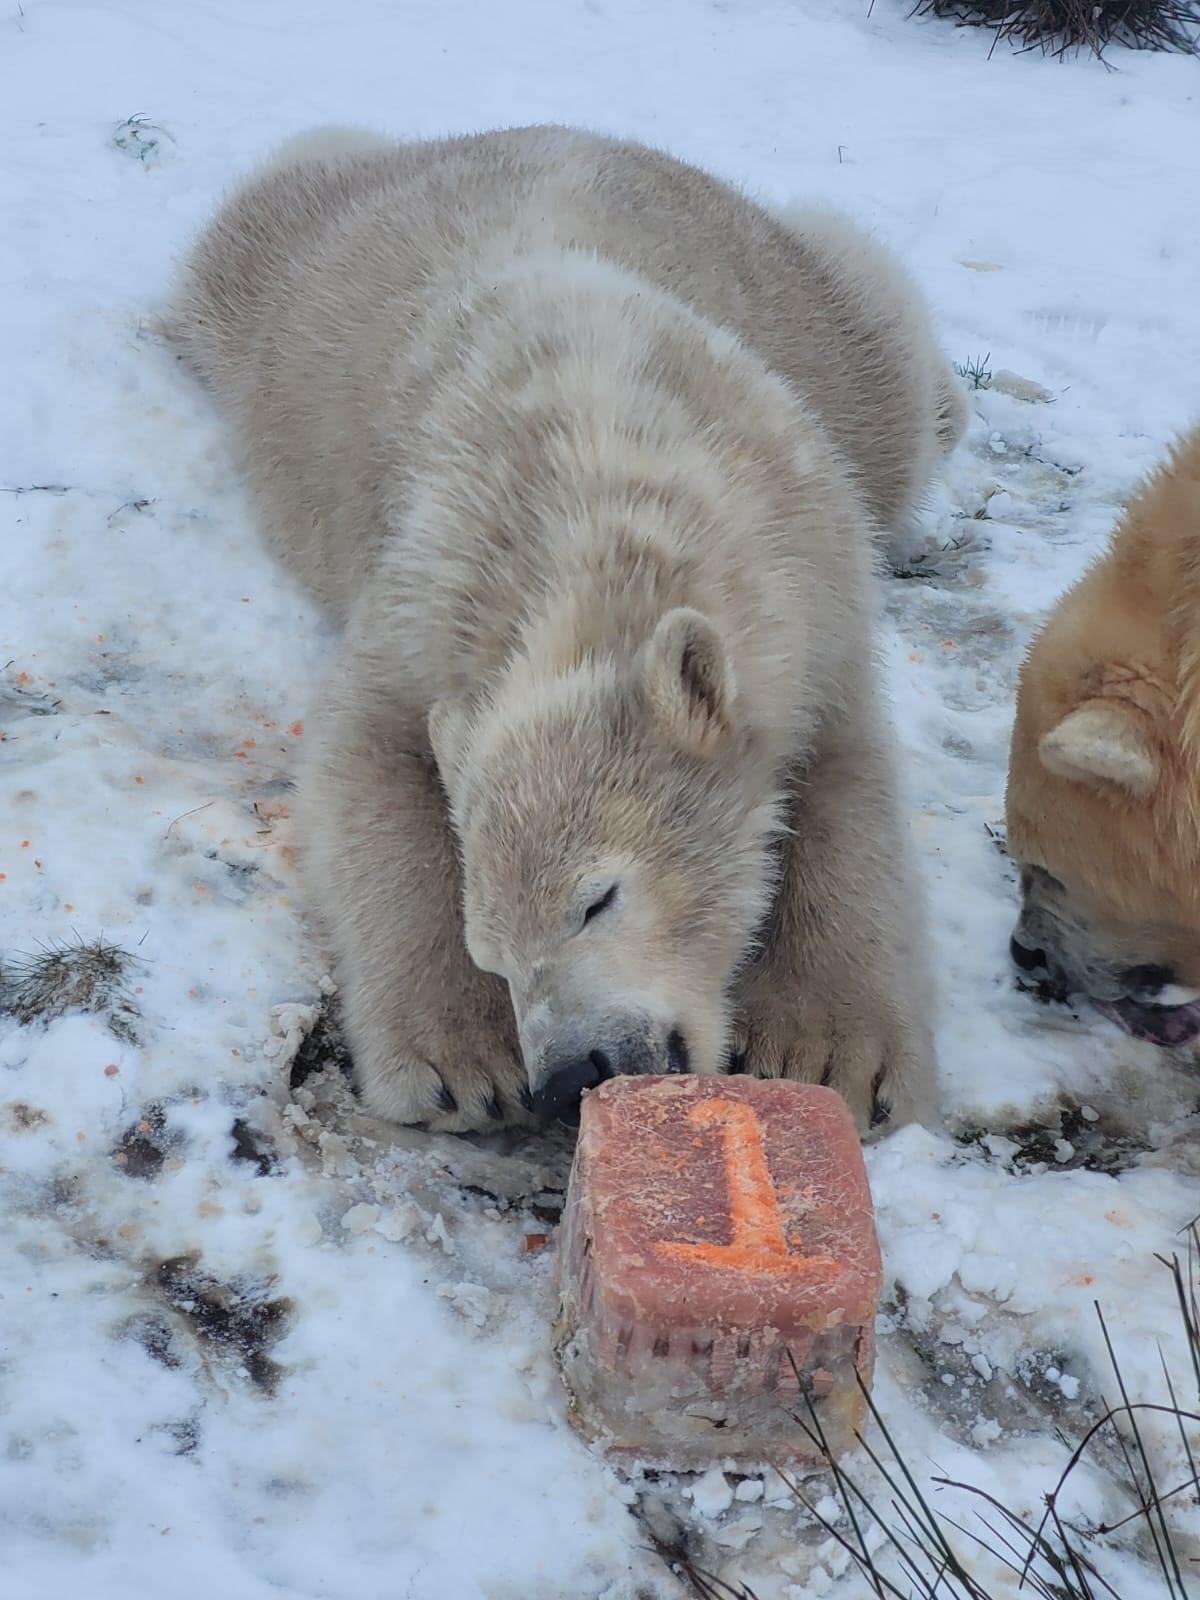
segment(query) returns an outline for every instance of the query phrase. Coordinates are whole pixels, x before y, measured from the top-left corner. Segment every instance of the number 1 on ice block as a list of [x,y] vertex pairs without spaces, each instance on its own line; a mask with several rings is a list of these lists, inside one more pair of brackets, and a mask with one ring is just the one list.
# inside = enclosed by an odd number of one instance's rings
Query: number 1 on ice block
[[693,1103],[688,1112],[688,1122],[701,1129],[718,1128],[722,1134],[724,1166],[732,1238],[730,1243],[667,1241],[658,1242],[657,1250],[673,1259],[746,1273],[812,1272],[837,1267],[837,1263],[828,1256],[801,1256],[790,1252],[757,1117],[752,1107],[744,1102],[712,1097]]

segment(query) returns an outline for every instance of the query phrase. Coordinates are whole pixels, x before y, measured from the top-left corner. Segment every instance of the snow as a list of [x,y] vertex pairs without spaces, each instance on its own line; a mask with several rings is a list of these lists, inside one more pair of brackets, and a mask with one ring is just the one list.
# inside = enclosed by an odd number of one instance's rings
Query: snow
[[[131,949],[132,1037],[113,1034],[105,1014],[72,1011],[42,1026],[0,1017],[0,1515],[13,1594],[358,1597],[623,1600],[684,1592],[651,1546],[650,1525],[692,1534],[708,1568],[751,1583],[760,1600],[863,1593],[846,1557],[802,1512],[777,1474],[732,1485],[719,1464],[695,1484],[621,1477],[573,1436],[548,1352],[552,1259],[522,1240],[552,1222],[570,1152],[529,1137],[483,1143],[391,1133],[358,1113],[334,1070],[288,1090],[289,1071],[328,999],[327,962],[302,922],[287,787],[310,693],[330,644],[311,607],[258,547],[219,423],[154,337],[152,320],[175,260],[231,178],[283,136],[320,121],[363,121],[409,136],[535,120],[575,121],[656,141],[774,200],[829,199],[866,220],[909,261],[932,299],[949,354],[994,370],[903,579],[887,582],[885,651],[932,917],[947,1128],[893,1134],[869,1153],[888,1283],[876,1398],[918,1472],[972,1482],[1030,1515],[1114,1381],[1093,1303],[1100,1304],[1131,1392],[1165,1399],[1157,1343],[1187,1393],[1166,1256],[1196,1209],[1195,1066],[1134,1044],[1097,1017],[1041,1007],[1013,988],[1004,953],[1016,903],[1013,872],[997,844],[1015,669],[1035,623],[1099,548],[1131,483],[1200,411],[1198,112],[1194,61],[1111,51],[1112,66],[1011,56],[976,32],[906,17],[909,0],[765,0],[513,0],[513,4],[284,0],[148,8],[131,0],[10,0],[0,10],[0,345],[7,355],[0,465],[0,959],[78,937]],[[1107,1459],[1073,1476],[1063,1507],[1086,1523],[1127,1514]],[[1122,1600],[1164,1592],[1132,1546],[1105,1559]],[[1178,1437],[1157,1430],[1166,1482],[1183,1477]],[[1011,1580],[978,1557],[996,1594]]]
[[716,1465],[694,1479],[685,1492],[699,1514],[708,1518],[718,1517],[733,1505],[734,1493],[724,1472]]

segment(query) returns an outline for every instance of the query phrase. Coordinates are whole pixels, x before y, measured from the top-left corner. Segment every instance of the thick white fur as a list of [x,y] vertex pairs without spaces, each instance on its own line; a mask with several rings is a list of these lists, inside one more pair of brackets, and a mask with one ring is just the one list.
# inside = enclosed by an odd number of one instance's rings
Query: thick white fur
[[[842,219],[795,216],[786,224],[716,180],[653,151],[564,129],[540,128],[409,146],[341,129],[296,141],[235,194],[194,249],[175,302],[174,336],[233,419],[268,537],[347,627],[316,721],[303,784],[310,882],[333,941],[364,1098],[381,1115],[460,1128],[519,1116],[552,1051],[635,1016],[648,1037],[681,1027],[696,1071],[722,1071],[731,1048],[750,1071],[828,1081],[845,1094],[861,1124],[920,1113],[932,1079],[921,927],[871,661],[871,535],[905,526],[964,413],[916,292],[893,260]],[[609,880],[622,886],[616,910],[582,938],[579,906]]]

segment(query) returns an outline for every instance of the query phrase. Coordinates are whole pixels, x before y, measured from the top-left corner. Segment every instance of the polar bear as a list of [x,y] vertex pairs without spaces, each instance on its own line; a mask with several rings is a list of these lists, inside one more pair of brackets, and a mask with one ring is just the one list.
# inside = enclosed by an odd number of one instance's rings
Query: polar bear
[[873,659],[872,539],[903,528],[964,422],[963,403],[916,291],[891,257],[838,217],[778,218],[707,174],[649,149],[565,128],[540,127],[405,145],[353,129],[303,135],[230,197],[185,264],[171,316],[173,337],[232,419],[268,539],[345,626],[307,740],[300,806],[312,900],[330,935],[363,1100],[379,1116],[453,1131],[577,1115],[581,1093],[613,1073],[741,1070],[829,1083],[846,1097],[862,1129],[923,1114],[933,1083],[922,926]]
[[1061,996],[1083,995],[1132,1036],[1166,1047],[1190,1045],[1200,1034],[1200,545],[1200,426],[1193,427],[1133,494],[1104,553],[1059,601],[1030,647],[1019,680],[1007,789],[1008,846],[1021,871],[1021,911],[1010,948],[1017,967]]

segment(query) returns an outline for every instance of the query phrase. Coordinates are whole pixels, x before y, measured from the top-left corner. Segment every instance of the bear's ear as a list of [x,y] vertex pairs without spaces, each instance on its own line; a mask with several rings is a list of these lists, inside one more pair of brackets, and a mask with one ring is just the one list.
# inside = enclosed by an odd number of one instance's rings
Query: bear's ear
[[1040,740],[1038,751],[1043,765],[1054,775],[1096,786],[1102,783],[1112,784],[1141,799],[1152,791],[1158,779],[1158,764],[1153,750],[1131,712],[1118,704],[1084,706],[1071,712]]
[[443,786],[451,793],[454,778],[462,753],[468,721],[466,710],[458,701],[446,699],[435,703],[428,716],[427,727],[430,744]]
[[735,680],[720,634],[709,619],[693,609],[681,608],[668,611],[659,621],[646,649],[645,686],[655,710],[686,743],[703,749],[729,728],[735,696]]

